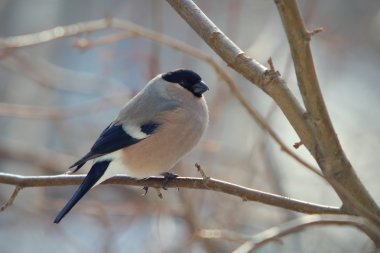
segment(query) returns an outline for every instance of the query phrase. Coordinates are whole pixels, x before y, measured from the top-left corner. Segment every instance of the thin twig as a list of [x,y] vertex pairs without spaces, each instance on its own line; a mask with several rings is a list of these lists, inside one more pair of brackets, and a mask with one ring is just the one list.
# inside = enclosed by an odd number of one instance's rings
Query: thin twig
[[12,205],[19,192],[23,187],[22,187],[18,185],[17,184],[12,194],[8,200],[0,207],[0,212],[4,211],[4,210]]
[[207,176],[200,164],[196,163],[195,166],[197,169],[197,170],[201,175],[204,180],[208,180],[210,177]]
[[74,47],[76,47],[79,51],[83,52],[93,48],[105,45],[116,43],[120,41],[125,40],[129,38],[135,37],[135,35],[134,35],[129,32],[119,32],[121,33],[113,34],[96,39],[82,38],[79,39],[74,42]]
[[244,243],[252,238],[252,236],[244,234],[241,234],[236,232],[223,229],[200,229],[202,230],[198,231],[196,235],[201,238],[206,239],[217,239],[225,241],[235,242],[240,243]]
[[324,28],[323,27],[319,27],[314,29],[310,32],[309,31],[309,35],[310,37],[315,35],[324,31]]
[[[168,188],[186,188],[208,190],[220,192],[238,197],[245,201],[256,201],[265,204],[303,213],[316,214],[343,214],[344,212],[339,208],[315,204],[294,199],[253,189],[215,179],[211,178],[204,180],[203,178],[183,177],[178,177],[169,181],[166,186]],[[44,187],[74,185],[80,184],[86,175],[68,175],[46,176],[24,176],[5,173],[0,173],[0,183],[19,186],[24,188],[29,187]],[[141,187],[146,186],[150,187],[161,188],[162,186],[163,177],[152,177],[142,180],[122,175],[111,178],[103,183],[106,184],[115,184],[137,186]]]
[[346,215],[308,215],[291,221],[281,225],[269,229],[255,235],[248,241],[243,244],[238,248],[231,252],[236,253],[242,253],[255,252],[265,245],[274,241],[276,241],[280,238],[290,234],[293,234],[302,230],[308,227],[315,226],[324,226],[328,225],[343,226],[347,226],[356,227],[370,237],[370,238],[375,244],[378,248],[380,245],[380,234],[378,229],[366,219],[361,217]]

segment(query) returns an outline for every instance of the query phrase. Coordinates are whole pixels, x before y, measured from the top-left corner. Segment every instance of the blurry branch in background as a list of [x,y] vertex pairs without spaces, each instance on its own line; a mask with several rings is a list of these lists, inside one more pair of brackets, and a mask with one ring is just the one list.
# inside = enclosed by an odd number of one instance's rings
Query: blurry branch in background
[[368,235],[371,240],[375,242],[380,242],[380,234],[376,227],[367,220],[361,217],[358,217],[346,215],[308,215],[291,221],[278,226],[273,227],[262,232],[254,235],[248,240],[235,250],[231,253],[244,253],[255,252],[267,244],[278,241],[281,237],[298,232],[302,231],[306,228],[314,226],[324,226],[328,225],[339,226],[349,226],[356,227],[367,235]]
[[[293,60],[296,64],[297,79],[308,83],[299,84],[307,87],[302,87],[301,91],[307,110],[302,107],[287,87],[279,72],[272,69],[267,69],[262,65],[249,57],[233,42],[190,0],[166,0],[175,10],[212,49],[232,68],[238,72],[273,98],[299,136],[302,142],[317,161],[324,174],[341,199],[344,207],[354,212],[358,212],[356,205],[362,205],[367,211],[379,216],[380,210],[359,179],[345,155],[339,143],[324,104],[315,73],[308,41],[310,40],[311,34],[307,32],[300,15],[296,1],[275,1],[277,5],[285,27],[290,43],[297,43],[291,46],[292,55],[298,58]],[[308,80],[310,74],[313,80]],[[305,94],[306,90],[310,93]]]
[[[202,226],[198,212],[200,206],[198,201],[198,203],[191,193],[186,191],[178,191],[178,195],[182,206],[183,211],[181,216],[183,220],[186,224],[192,236],[189,238],[187,243],[181,245],[177,248],[171,251],[174,252],[186,252],[189,247],[186,247],[186,244],[191,244],[197,239],[203,246],[207,252],[219,252],[218,244],[214,241],[209,240],[193,236],[202,228]],[[186,169],[184,165],[180,162],[175,166],[174,170],[179,171],[180,173]],[[195,166],[200,174],[201,174],[202,178],[206,178],[205,173],[199,164],[195,164]]]
[[233,231],[222,229],[202,229],[197,232],[196,236],[197,236],[204,239],[216,239],[220,240],[233,242],[238,243],[244,243],[249,240],[251,240],[252,236],[250,235],[239,233]]
[[216,239],[233,242],[244,243],[235,250],[231,252],[236,253],[243,253],[254,252],[269,243],[278,243],[282,237],[302,231],[306,228],[314,226],[323,226],[327,225],[340,226],[350,226],[355,227],[364,232],[374,241],[380,241],[380,232],[366,219],[359,217],[347,215],[340,215],[324,214],[320,215],[316,214],[313,215],[309,215],[298,218],[277,226],[275,226],[252,236],[253,235],[240,234],[232,231],[213,229],[203,229],[198,232],[197,236],[206,239]]
[[126,97],[130,97],[130,94],[124,93],[104,97],[99,101],[92,102],[69,108],[65,107],[52,107],[29,105],[24,105],[4,103],[0,103],[0,116],[5,117],[20,118],[37,119],[41,119],[62,120],[68,118],[77,116],[88,113],[94,112],[98,112],[109,108],[117,104],[124,104]]
[[[165,186],[168,188],[186,188],[208,190],[225,193],[231,195],[239,197],[244,201],[256,201],[265,204],[303,213],[314,214],[344,214],[344,212],[339,208],[320,205],[302,201],[274,194],[267,193],[211,178],[178,177],[178,178],[172,180]],[[31,187],[45,187],[56,186],[79,185],[83,180],[86,175],[69,175],[47,176],[26,176],[4,173],[0,173],[0,184],[7,184],[22,188]],[[163,184],[163,177],[150,177],[143,180],[125,176],[116,176],[104,182],[104,184],[115,184],[147,187],[161,188]]]
[[[119,84],[116,80],[94,75],[89,73],[81,73],[60,67],[51,63],[46,60],[35,55],[30,54],[24,51],[18,51],[8,48],[1,51],[9,52],[5,56],[1,57],[0,66],[8,71],[15,73],[19,79],[20,78],[24,77],[47,90],[54,90],[86,95],[91,95],[108,94],[114,92],[113,87],[114,83]],[[103,84],[107,81],[108,85],[106,86]],[[70,82],[65,81],[70,79]]]
[[27,147],[24,145],[13,143],[9,143],[0,145],[0,160],[10,160],[20,162],[26,164],[30,166],[34,166],[40,168],[49,173],[53,172],[57,173],[61,172],[66,169],[68,165],[65,161],[69,161],[75,159],[70,156],[64,154],[60,152],[54,152],[50,150],[44,149],[40,147]]
[[[184,211],[182,217],[184,221],[187,225],[190,231],[191,235],[196,235],[198,232],[202,227],[202,225],[200,224],[196,206],[194,208],[193,198],[189,196],[187,196],[185,191],[179,191],[179,196],[182,204],[184,208],[183,209]],[[219,248],[218,250],[218,245],[213,241],[201,238],[200,242],[204,245],[205,249],[207,249],[207,252],[217,252],[221,250]],[[176,250],[172,252],[178,252],[181,250],[179,249]],[[197,239],[199,239],[192,236],[192,240]],[[179,247],[183,248],[183,244]]]
[[79,50],[82,51],[86,51],[92,48],[111,44],[116,43],[120,41],[128,39],[137,36],[130,32],[126,31],[128,32],[123,32],[106,36],[99,38],[95,40],[94,39],[90,39],[87,37],[81,38],[75,41],[73,46]]

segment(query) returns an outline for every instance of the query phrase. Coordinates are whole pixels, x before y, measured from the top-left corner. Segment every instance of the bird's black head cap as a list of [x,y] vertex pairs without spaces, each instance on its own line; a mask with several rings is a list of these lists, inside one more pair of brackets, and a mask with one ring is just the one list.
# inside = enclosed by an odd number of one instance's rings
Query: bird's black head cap
[[207,85],[203,82],[201,78],[198,74],[191,70],[183,69],[179,69],[177,70],[171,71],[166,73],[162,75],[162,78],[166,81],[172,83],[176,83],[180,85],[184,88],[191,92],[194,96],[198,97],[202,97],[203,93],[208,90],[208,89]]

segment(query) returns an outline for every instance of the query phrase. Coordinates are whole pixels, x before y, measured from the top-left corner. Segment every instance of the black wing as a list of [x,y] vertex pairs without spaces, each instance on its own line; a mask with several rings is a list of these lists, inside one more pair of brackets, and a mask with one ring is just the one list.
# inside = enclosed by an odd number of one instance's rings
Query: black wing
[[[113,122],[102,132],[92,147],[89,153],[72,165],[70,168],[76,167],[74,172],[81,168],[87,161],[109,153],[110,153],[137,143],[146,138],[139,139],[132,136],[128,133],[124,129],[122,124],[116,124]],[[141,132],[146,133],[144,134],[149,135],[156,131],[160,124],[151,122],[144,124],[140,127]]]

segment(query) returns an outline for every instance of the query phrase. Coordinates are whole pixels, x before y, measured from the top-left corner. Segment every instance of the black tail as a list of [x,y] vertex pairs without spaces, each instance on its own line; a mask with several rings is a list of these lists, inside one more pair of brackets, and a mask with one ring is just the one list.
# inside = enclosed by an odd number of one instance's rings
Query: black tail
[[103,161],[99,162],[96,162],[92,167],[82,183],[74,194],[57,216],[54,221],[54,223],[59,223],[65,216],[82,197],[90,190],[103,175],[108,167],[110,163],[110,161]]

